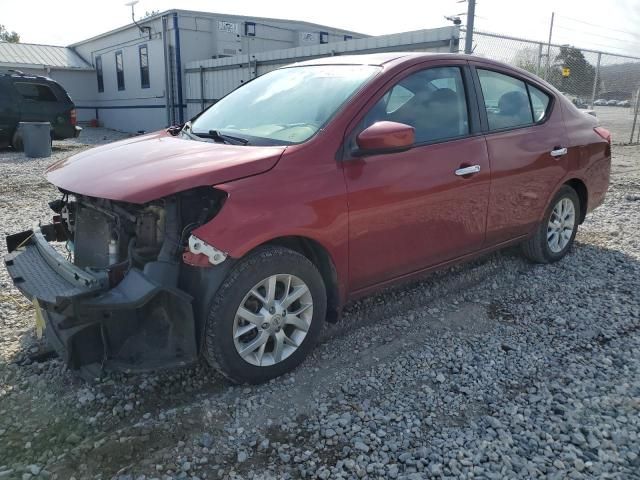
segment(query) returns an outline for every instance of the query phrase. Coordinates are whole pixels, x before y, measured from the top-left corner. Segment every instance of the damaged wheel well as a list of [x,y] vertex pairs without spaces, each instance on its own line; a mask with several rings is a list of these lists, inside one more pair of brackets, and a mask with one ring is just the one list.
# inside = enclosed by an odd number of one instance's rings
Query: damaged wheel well
[[328,252],[321,244],[314,240],[306,237],[290,236],[273,239],[262,245],[278,245],[295,251],[303,255],[311,261],[318,269],[324,281],[327,294],[327,321],[334,323],[338,320],[340,311],[339,307],[340,303],[336,268]]

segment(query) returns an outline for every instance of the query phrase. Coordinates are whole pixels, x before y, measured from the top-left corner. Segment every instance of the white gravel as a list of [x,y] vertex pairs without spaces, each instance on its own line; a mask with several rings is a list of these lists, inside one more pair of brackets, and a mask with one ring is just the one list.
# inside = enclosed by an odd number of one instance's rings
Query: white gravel
[[[640,147],[614,147],[614,174],[606,204],[593,213],[581,228],[572,254],[553,266],[531,265],[514,248],[431,276],[427,279],[350,305],[341,324],[326,326],[323,341],[308,361],[291,374],[257,387],[230,386],[204,366],[172,372],[140,376],[116,375],[90,386],[65,370],[59,360],[31,361],[28,355],[43,348],[33,337],[32,311],[0,268],[0,478],[152,479],[187,478],[196,479],[365,478],[386,479],[461,478],[490,479],[640,478],[640,245]],[[8,150],[0,152],[0,224],[6,233],[28,228],[34,219],[49,218],[47,201],[57,196],[41,175],[50,160],[29,160]],[[56,158],[79,150],[89,138],[117,138],[118,133],[86,129],[80,142],[56,142]]]

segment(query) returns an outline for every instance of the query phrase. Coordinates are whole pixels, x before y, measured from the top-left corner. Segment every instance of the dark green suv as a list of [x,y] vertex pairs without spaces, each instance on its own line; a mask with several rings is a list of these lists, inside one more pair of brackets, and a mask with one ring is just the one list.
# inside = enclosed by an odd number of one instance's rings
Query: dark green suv
[[76,125],[76,111],[73,102],[63,87],[53,80],[42,76],[32,76],[17,72],[0,73],[0,148],[10,145],[17,149],[22,149],[22,140],[18,126],[19,122],[38,121],[47,121],[51,123],[51,139],[61,139],[77,137],[82,129]]

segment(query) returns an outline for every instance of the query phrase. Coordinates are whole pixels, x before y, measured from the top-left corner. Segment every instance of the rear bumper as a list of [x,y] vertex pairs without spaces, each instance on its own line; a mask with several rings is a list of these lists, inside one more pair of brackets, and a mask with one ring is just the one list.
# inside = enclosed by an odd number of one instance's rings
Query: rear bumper
[[90,370],[92,376],[102,368],[113,370],[142,371],[185,365],[196,360],[197,356],[195,328],[192,309],[192,298],[184,291],[164,285],[154,277],[178,266],[170,264],[159,265],[154,261],[148,270],[130,269],[117,285],[110,286],[108,272],[81,269],[63,258],[48,242],[47,230],[43,227],[7,237],[9,252],[4,259],[7,270],[15,285],[28,299],[37,300],[45,318],[47,339],[71,368]]
[[57,125],[52,128],[52,135],[53,139],[60,140],[71,138],[78,138],[82,131],[82,127],[75,125],[67,124],[62,125]]

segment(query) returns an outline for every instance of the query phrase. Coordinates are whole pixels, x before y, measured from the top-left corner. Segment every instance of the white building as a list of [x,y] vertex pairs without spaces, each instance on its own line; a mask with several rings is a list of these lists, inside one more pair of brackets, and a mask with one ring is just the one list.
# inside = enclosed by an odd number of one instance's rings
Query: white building
[[96,119],[106,127],[129,132],[154,130],[186,120],[185,64],[192,61],[246,55],[248,65],[255,53],[293,47],[337,42],[367,36],[358,33],[305,22],[179,10],[170,10],[131,24],[65,47],[19,44],[0,44],[0,69],[15,69],[31,74],[47,75],[61,83],[74,101],[80,122]]
[[76,105],[78,120],[84,122],[96,120],[105,127],[128,132],[151,131],[183,122],[245,82],[278,66],[310,58],[332,55],[393,51],[458,52],[459,27],[448,27],[372,37],[354,32],[306,22],[179,10],[170,10],[66,47],[41,45],[0,43],[0,70],[15,69],[28,74],[48,76],[58,81],[67,91]]

